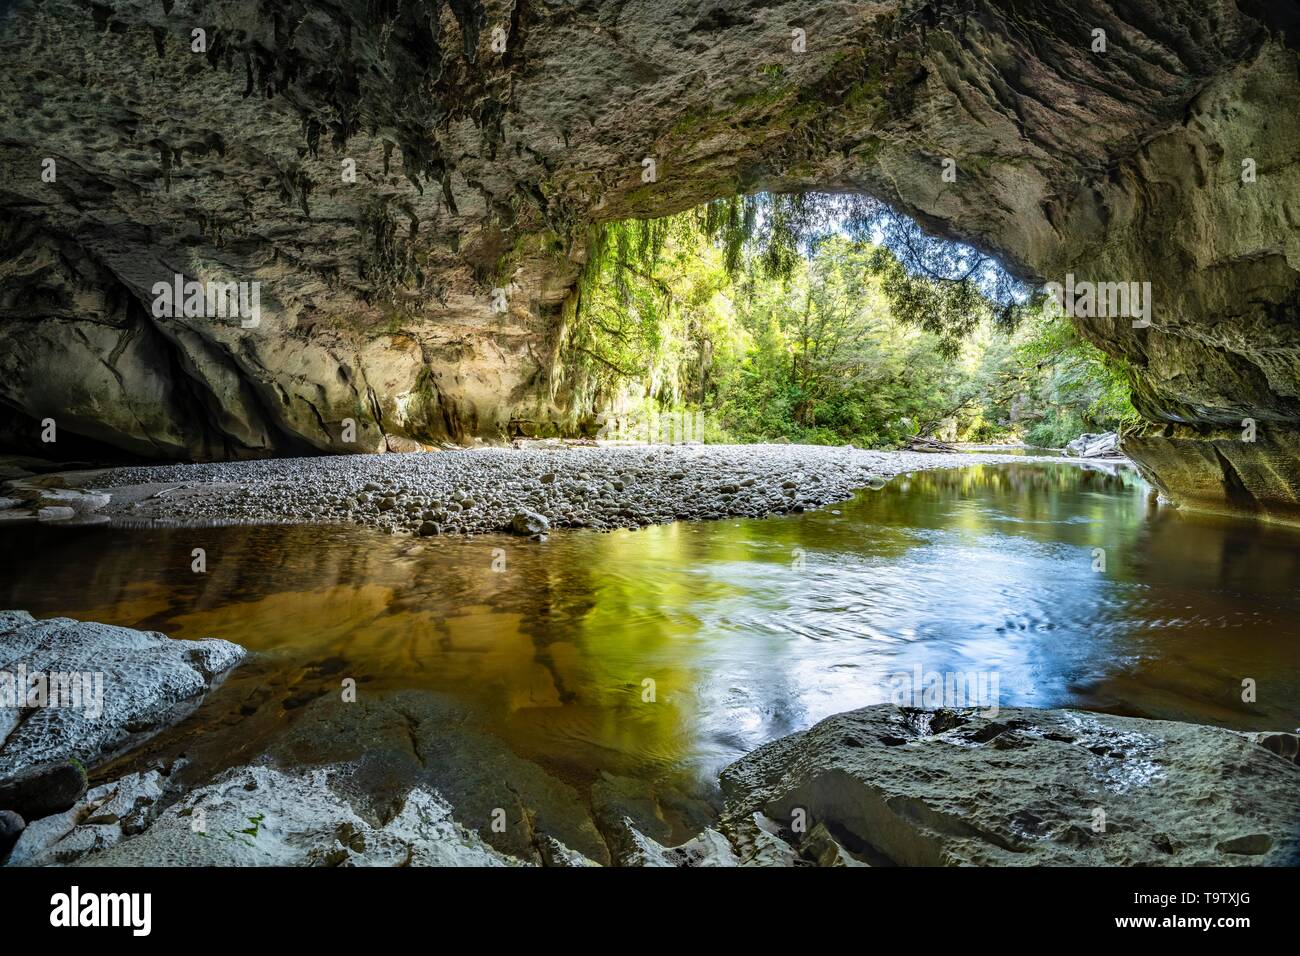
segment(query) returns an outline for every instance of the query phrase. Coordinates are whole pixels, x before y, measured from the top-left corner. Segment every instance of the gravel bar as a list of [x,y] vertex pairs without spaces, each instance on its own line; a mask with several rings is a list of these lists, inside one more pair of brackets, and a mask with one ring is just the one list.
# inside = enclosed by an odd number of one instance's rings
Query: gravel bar
[[682,520],[767,516],[813,509],[850,498],[857,488],[882,486],[890,478],[903,472],[974,465],[1068,460],[1014,455],[872,451],[845,447],[771,444],[763,445],[716,445],[493,448],[418,454],[355,455],[118,468],[84,475],[83,487],[109,491],[113,499],[101,511],[117,524],[173,524],[354,523],[396,534],[469,534],[508,531],[523,535],[541,534],[553,528],[626,528]]

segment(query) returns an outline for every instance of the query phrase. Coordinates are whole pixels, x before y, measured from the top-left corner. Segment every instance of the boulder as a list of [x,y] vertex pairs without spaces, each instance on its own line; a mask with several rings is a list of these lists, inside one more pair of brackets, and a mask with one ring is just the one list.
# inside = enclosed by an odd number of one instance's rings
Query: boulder
[[1064,449],[1064,455],[1071,457],[1089,458],[1108,457],[1119,455],[1119,438],[1116,432],[1088,434],[1082,435],[1067,444]]
[[63,811],[32,821],[18,839],[7,862],[11,866],[41,866],[74,863],[89,854],[114,846],[129,835],[141,832],[154,817],[167,790],[168,780],[158,769],[129,774],[117,780],[91,789]]
[[520,536],[530,536],[544,534],[549,531],[550,526],[549,521],[545,516],[529,510],[521,510],[514,515],[509,525],[508,529],[512,534]]
[[[36,620],[24,611],[0,611],[0,783],[35,765],[75,758],[90,767],[185,717],[222,676],[245,657],[245,650],[225,640],[174,640],[162,634],[64,618]],[[69,693],[50,694],[40,706],[24,706],[35,699],[14,697],[25,673],[29,683],[39,674],[52,687],[60,683]]]
[[743,859],[770,848],[774,833],[805,860],[837,863],[847,855],[857,862],[910,865],[1080,865],[1157,866],[1294,865],[1300,862],[1300,766],[1245,734],[1215,727],[1059,710],[1002,709],[995,717],[972,712],[920,711],[881,704],[834,716],[805,731],[771,742],[724,769],[721,779],[726,801],[721,825]]
[[357,814],[350,799],[356,768],[342,765],[330,765],[291,772],[267,766],[240,767],[227,772],[211,784],[192,791],[162,812],[144,833],[103,848],[81,859],[84,865],[248,866],[253,865],[304,866],[519,866],[523,861],[499,852],[452,819],[450,805],[437,792],[417,786],[404,794],[391,815],[381,819]]
[[516,755],[502,739],[474,725],[464,707],[452,698],[432,691],[363,692],[354,703],[344,703],[334,694],[321,697],[301,709],[296,718],[259,753],[258,762],[288,768],[328,764],[353,766],[355,774],[332,779],[331,786],[345,788],[353,805],[367,816],[386,820],[400,811],[402,795],[418,788],[436,794],[453,809],[455,819],[501,853],[532,863],[544,862],[549,839],[601,864],[610,862],[609,850],[579,791],[534,762]]
[[72,807],[87,790],[87,776],[84,767],[72,760],[29,766],[8,779],[0,780],[0,810],[14,811],[30,821],[67,810]]
[[26,826],[25,822],[19,814],[9,810],[0,810],[0,863],[4,862],[8,855],[11,847],[16,843]]

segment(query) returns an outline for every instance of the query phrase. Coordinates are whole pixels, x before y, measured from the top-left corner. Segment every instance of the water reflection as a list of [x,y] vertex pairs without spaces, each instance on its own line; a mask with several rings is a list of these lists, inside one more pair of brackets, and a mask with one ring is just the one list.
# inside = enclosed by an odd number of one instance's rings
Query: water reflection
[[[1249,728],[1294,728],[1300,721],[1297,604],[1300,538],[1293,532],[1154,509],[1137,478],[1065,465],[986,465],[906,476],[833,509],[788,518],[670,525],[633,532],[556,534],[543,544],[495,537],[411,541],[348,528],[274,527],[138,530],[20,528],[0,538],[0,604],[165,631],[179,637],[223,636],[261,653],[204,706],[213,721],[264,720],[270,733],[313,695],[337,691],[340,673],[372,687],[435,689],[462,698],[481,725],[570,781],[587,785],[602,771],[708,797],[720,766],[763,742],[842,710],[889,699],[891,675],[915,670],[996,672],[1002,705],[1072,706]],[[1241,680],[1259,681],[1258,704],[1240,701]],[[206,548],[208,573],[190,572],[191,550]]]

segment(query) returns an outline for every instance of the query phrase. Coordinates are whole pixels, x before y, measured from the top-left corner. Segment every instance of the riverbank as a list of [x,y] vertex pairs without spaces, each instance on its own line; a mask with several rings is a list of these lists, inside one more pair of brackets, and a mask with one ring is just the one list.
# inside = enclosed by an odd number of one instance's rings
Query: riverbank
[[1070,460],[1013,455],[874,451],[843,447],[769,444],[493,449],[417,454],[362,455],[135,467],[56,473],[11,485],[10,520],[40,516],[51,521],[192,525],[292,523],[353,523],[396,534],[473,534],[506,531],[533,535],[554,528],[632,528],[681,520],[768,516],[814,509],[849,499],[859,487],[877,487],[900,473],[983,464]]

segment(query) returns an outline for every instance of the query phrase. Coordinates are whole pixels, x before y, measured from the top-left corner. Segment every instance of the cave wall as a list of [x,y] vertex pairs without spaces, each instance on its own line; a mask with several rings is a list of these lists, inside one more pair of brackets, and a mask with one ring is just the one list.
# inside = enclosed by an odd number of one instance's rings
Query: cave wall
[[[1132,363],[1138,408],[1164,429],[1128,449],[1171,496],[1237,509],[1254,482],[1256,511],[1285,513],[1299,419],[1300,343],[1300,19],[1293,5],[1254,0],[969,0],[859,3],[702,0],[551,2],[532,0],[239,0],[12,3],[0,21],[1,92],[0,403],[34,421],[50,414],[68,431],[151,457],[233,457],[320,451],[402,450],[442,439],[573,429],[581,416],[563,354],[567,308],[593,221],[668,213],[741,190],[862,190],[892,203],[938,233],[978,244],[1027,281],[1150,281],[1154,306],[1150,328],[1133,328],[1129,317],[1077,319],[1091,341]],[[177,273],[196,279],[259,281],[262,319],[255,329],[227,319],[154,316],[150,288]],[[1243,418],[1256,422],[1256,442],[1241,440]],[[46,157],[58,164],[54,183],[41,179]],[[357,441],[342,441],[344,420],[356,422]],[[655,182],[643,181],[644,158],[655,159]],[[944,159],[956,161],[956,182],[942,178]],[[204,29],[204,51],[193,51],[193,29]],[[1235,440],[1231,456],[1206,450]]]

